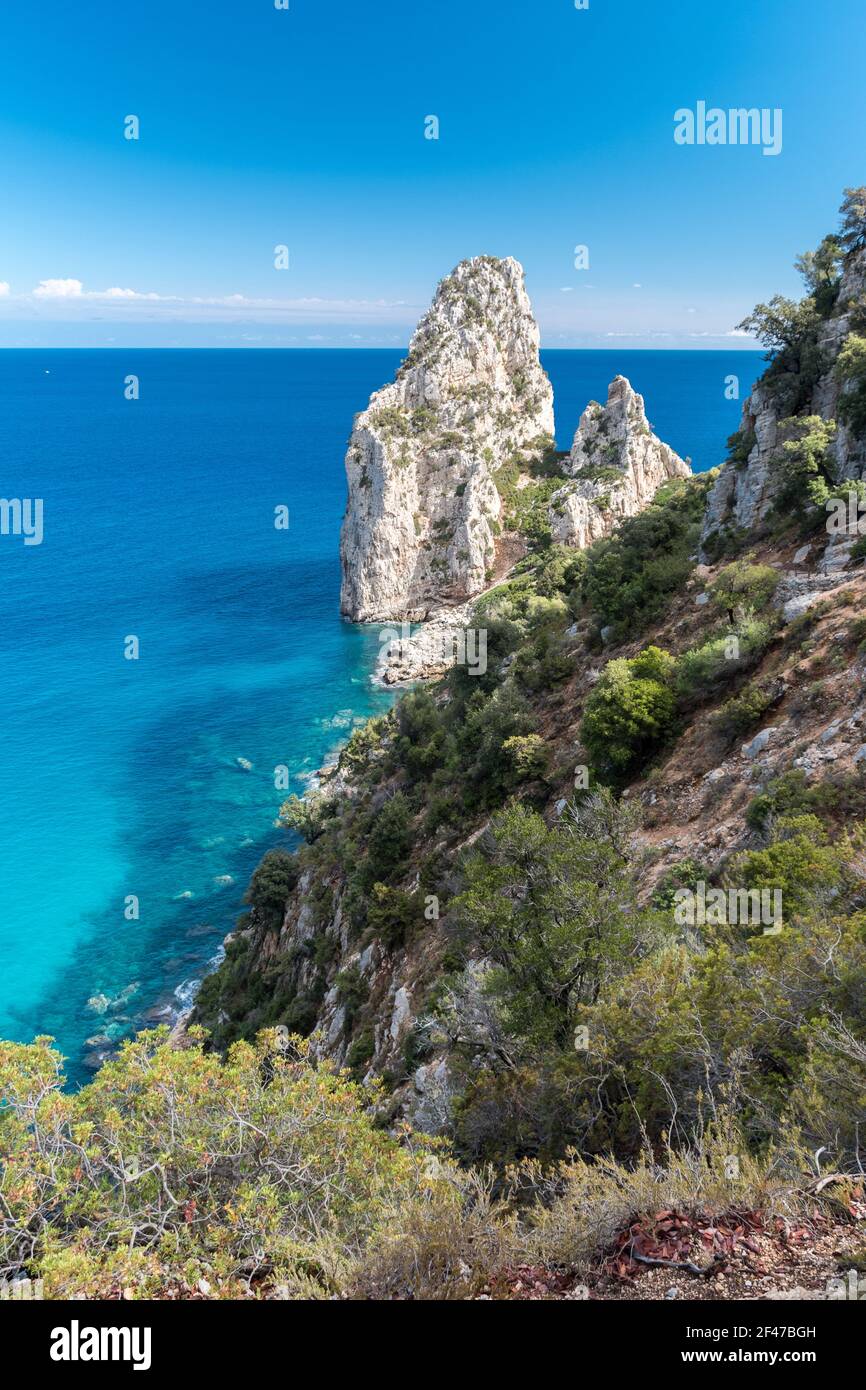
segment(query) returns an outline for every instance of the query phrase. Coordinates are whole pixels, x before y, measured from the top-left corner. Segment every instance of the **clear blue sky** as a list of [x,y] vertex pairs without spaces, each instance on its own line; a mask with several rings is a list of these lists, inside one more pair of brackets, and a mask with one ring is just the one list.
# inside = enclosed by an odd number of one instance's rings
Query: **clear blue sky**
[[[843,185],[866,182],[866,29],[862,0],[591,0],[585,12],[566,0],[291,0],[287,13],[268,0],[149,0],[141,4],[47,2],[3,8],[0,107],[3,213],[0,223],[0,345],[60,344],[353,345],[403,343],[440,277],[463,257],[483,252],[520,258],[548,346],[718,346],[756,299],[797,286],[791,259],[834,226]],[[778,158],[753,147],[680,147],[673,141],[674,111],[703,100],[711,106],[782,108],[784,139]],[[590,247],[590,271],[574,270],[574,245]],[[123,139],[124,117],[140,117],[140,140]],[[287,272],[272,266],[277,243],[291,248]],[[424,140],[424,117],[439,117],[440,140]]]

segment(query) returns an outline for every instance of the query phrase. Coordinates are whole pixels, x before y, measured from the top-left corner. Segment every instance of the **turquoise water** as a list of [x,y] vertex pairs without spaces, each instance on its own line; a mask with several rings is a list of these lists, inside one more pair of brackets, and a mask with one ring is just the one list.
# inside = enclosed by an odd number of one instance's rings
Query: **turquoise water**
[[[88,1038],[122,1034],[177,1011],[235,923],[247,878],[265,849],[284,838],[272,825],[284,792],[274,788],[274,767],[285,764],[299,793],[358,720],[387,706],[390,697],[369,684],[378,635],[339,620],[338,536],[345,495],[343,455],[353,416],[393,373],[403,353],[396,351],[0,351],[0,494],[44,499],[44,541],[37,547],[0,535],[0,697],[5,720],[0,773],[0,1036],[26,1040],[43,1031],[54,1034],[80,1080],[101,1049]],[[738,424],[739,404],[724,399],[724,376],[738,371],[744,392],[760,368],[758,354],[545,352],[544,353],[556,394],[559,443],[567,446],[583,407],[620,370],[644,393],[655,429],[699,468],[721,462],[725,438]],[[140,399],[126,401],[123,382],[132,373],[140,378]],[[118,1002],[102,1015],[87,1004],[99,994]],[[274,528],[274,508],[289,507],[289,530]],[[124,659],[125,639],[139,638],[139,660]],[[127,915],[131,896],[138,899],[139,918]]]

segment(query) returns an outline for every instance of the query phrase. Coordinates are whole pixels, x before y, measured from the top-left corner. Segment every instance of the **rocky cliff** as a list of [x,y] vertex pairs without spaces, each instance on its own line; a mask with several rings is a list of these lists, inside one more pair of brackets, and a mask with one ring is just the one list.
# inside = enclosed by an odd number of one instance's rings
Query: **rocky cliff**
[[495,567],[502,503],[493,475],[504,465],[537,456],[551,445],[554,428],[552,390],[539,361],[539,334],[525,289],[522,267],[514,260],[483,256],[462,262],[439,286],[432,306],[419,324],[395,381],[376,392],[356,420],[347,453],[348,501],[341,538],[342,585],[341,612],[355,621],[422,620],[432,608],[463,602],[482,591]]
[[[831,566],[807,469],[802,497],[767,526],[757,445],[768,450],[772,422],[803,416],[816,438],[834,440],[831,468],[855,476],[866,442],[866,411],[849,413],[840,401],[866,398],[866,358],[831,382],[824,361],[805,391],[801,372],[792,396],[775,360],[751,397],[756,436],[739,468],[740,522],[710,563],[697,563],[696,548],[708,507],[718,505],[719,475],[695,476],[650,433],[640,398],[618,377],[605,407],[589,406],[551,490],[585,504],[571,526],[537,528],[522,563],[459,617],[488,624],[488,663],[475,673],[464,664],[405,694],[387,715],[356,731],[318,795],[291,822],[307,841],[294,853],[271,851],[257,871],[247,899],[251,911],[227,944],[226,961],[202,986],[195,1012],[220,1048],[271,1024],[308,1036],[312,1056],[344,1067],[369,1090],[379,1123],[446,1134],[466,1163],[613,1152],[618,1185],[649,1138],[662,1152],[675,1123],[696,1134],[709,1105],[733,1130],[720,1152],[753,1155],[799,1128],[797,1155],[830,1153],[834,1174],[862,1173],[866,956],[866,544],[838,546]],[[723,915],[679,917],[682,898],[703,910],[712,895]],[[809,355],[815,326],[809,310],[794,355]],[[837,362],[861,331],[855,302]],[[662,1199],[654,1187],[651,1211],[681,1206],[682,1189]],[[634,1205],[628,1204],[622,1240],[634,1239]],[[828,429],[831,410],[843,415],[844,437]],[[610,539],[593,544],[596,510]],[[446,604],[427,636],[456,615]],[[844,315],[824,314],[821,335]],[[764,918],[764,895],[782,903]],[[606,520],[616,490],[622,509]],[[755,1134],[735,1127],[751,1115]]]
[[[769,340],[775,360],[744,402],[741,427],[734,439],[734,455],[722,470],[709,498],[702,539],[705,550],[732,532],[748,530],[767,521],[781,486],[780,454],[788,433],[785,423],[795,417],[816,416],[835,424],[835,438],[831,441],[828,472],[835,482],[866,477],[866,445],[844,418],[844,399],[853,389],[839,369],[839,354],[855,329],[862,333],[866,293],[866,248],[844,258],[837,285],[830,292],[830,303],[821,311],[810,308],[811,324],[804,312],[804,335],[796,341]],[[769,307],[781,316],[785,303],[777,298]]]
[[606,405],[591,401],[581,418],[565,468],[572,480],[552,495],[548,509],[553,540],[583,549],[596,540],[610,534],[616,523],[643,510],[664,482],[690,476],[690,466],[653,434],[645,413],[643,397],[634,391],[626,377],[617,376],[609,387]]
[[[642,856],[638,893],[665,908],[675,887],[711,884],[757,886],[782,863],[806,878],[790,892],[799,912],[823,873],[835,912],[843,886],[857,912],[866,904],[866,827],[837,842],[848,822],[866,820],[866,547],[841,545],[831,566],[808,504],[765,528],[761,454],[770,451],[774,422],[793,409],[774,362],[753,392],[747,413],[757,436],[741,463],[714,477],[697,476],[650,431],[641,399],[621,376],[612,383],[607,404],[587,407],[568,458],[557,463],[564,481],[542,500],[552,526],[482,608],[438,611],[429,638],[453,618],[488,623],[488,661],[475,672],[465,665],[402,698],[390,714],[356,732],[301,825],[308,843],[281,863],[265,860],[250,891],[251,917],[229,943],[226,962],[202,989],[197,1012],[221,1045],[276,1021],[310,1036],[314,1055],[333,1059],[367,1081],[386,1079],[388,1118],[404,1115],[434,1131],[454,1125],[454,1093],[475,1094],[474,1122],[483,1127],[497,1106],[473,1088],[476,1069],[502,1081],[514,1063],[490,1006],[483,944],[472,935],[479,915],[507,900],[516,914],[521,896],[503,897],[503,862],[485,880],[474,867],[474,895],[466,908],[467,865],[474,853],[490,854],[491,828],[503,807],[530,806],[551,829],[571,816],[581,793],[607,779],[634,814]],[[825,360],[796,408],[827,424],[841,401],[866,387],[857,373],[833,377]],[[696,564],[695,547],[707,511],[717,519],[720,494],[733,480],[741,527],[712,563]],[[858,320],[857,256],[846,261],[820,336],[846,342]],[[835,469],[862,474],[866,419],[851,415],[843,433],[833,434]],[[680,1093],[683,1104],[704,1081],[700,1068]],[[532,853],[519,836],[510,849],[516,863]],[[763,958],[759,952],[742,965],[749,983]],[[570,562],[567,547],[590,547],[581,564]],[[794,949],[811,960],[809,927]],[[796,351],[802,356],[815,326],[809,319]],[[540,890],[551,878],[543,864],[532,881]],[[643,511],[662,482],[670,483],[655,507]],[[567,908],[575,914],[589,889],[584,886]],[[611,533],[615,544],[593,547],[593,537]],[[700,952],[686,968],[702,969]]]

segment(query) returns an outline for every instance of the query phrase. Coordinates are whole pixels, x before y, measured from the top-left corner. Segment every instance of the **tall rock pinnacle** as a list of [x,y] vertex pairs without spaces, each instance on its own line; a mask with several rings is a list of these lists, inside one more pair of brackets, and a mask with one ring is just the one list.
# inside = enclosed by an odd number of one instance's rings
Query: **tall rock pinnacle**
[[377,391],[355,422],[346,460],[349,496],[341,537],[341,613],[356,621],[422,620],[432,608],[464,602],[483,590],[494,567],[502,505],[493,474],[504,462],[529,460],[553,443],[553,392],[539,361],[539,333],[525,288],[522,268],[516,260],[481,256],[461,263],[439,286],[432,305],[420,322],[394,382]]

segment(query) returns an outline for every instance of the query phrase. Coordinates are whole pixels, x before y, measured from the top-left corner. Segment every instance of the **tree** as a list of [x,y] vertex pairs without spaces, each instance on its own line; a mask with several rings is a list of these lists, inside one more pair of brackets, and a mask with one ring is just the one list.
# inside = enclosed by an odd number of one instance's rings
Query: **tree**
[[307,843],[311,843],[323,833],[325,820],[335,809],[332,803],[320,792],[309,792],[302,798],[293,793],[280,807],[278,823],[300,835]]
[[840,209],[841,221],[840,244],[846,253],[854,254],[866,248],[866,185],[854,188],[845,188],[844,199]]
[[798,257],[795,262],[795,267],[803,277],[810,294],[814,296],[817,309],[824,316],[828,315],[835,303],[838,292],[842,254],[842,249],[838,238],[832,234],[825,237],[815,251],[809,251]]
[[244,900],[254,908],[266,922],[277,924],[282,919],[288,898],[298,881],[299,872],[295,856],[282,849],[274,849],[267,852],[254,872]]
[[835,422],[816,415],[793,417],[781,421],[779,432],[782,442],[774,458],[774,465],[780,477],[780,486],[775,503],[776,509],[783,514],[791,510],[800,516],[812,506],[822,506],[828,494],[828,483],[831,471],[830,453],[836,430]]
[[385,802],[373,821],[367,840],[367,855],[363,867],[363,881],[367,890],[377,882],[385,883],[399,869],[404,869],[412,847],[411,819],[408,804],[402,792],[397,792]]
[[651,647],[632,660],[622,658],[611,661],[586,703],[580,738],[599,766],[612,768],[618,774],[628,774],[659,747],[672,731],[675,723],[675,699],[670,686],[662,682],[673,674],[673,659],[659,649]]
[[767,349],[767,357],[771,364],[762,381],[775,394],[780,412],[793,416],[809,404],[813,390],[825,368],[825,355],[820,342],[823,320],[815,295],[811,294],[798,302],[776,294],[768,303],[760,303],[737,327],[755,335]]
[[838,413],[857,438],[866,435],[866,337],[851,332],[846,338],[836,363],[835,374],[843,388],[839,401]]
[[496,815],[481,847],[466,863],[466,888],[453,905],[457,920],[473,935],[490,966],[481,986],[494,1004],[506,1034],[521,1041],[532,1056],[550,1049],[573,1051],[573,1031],[578,1008],[596,1000],[603,986],[641,956],[654,938],[655,916],[638,909],[635,878],[634,815],[605,791],[597,793],[549,829],[539,814],[518,804]]
[[737,325],[738,329],[752,333],[768,350],[769,355],[788,352],[794,358],[798,357],[804,341],[815,328],[817,319],[814,298],[809,296],[798,302],[780,295],[775,295],[766,303],[760,303]]
[[728,612],[732,622],[737,622],[765,608],[777,588],[780,578],[779,571],[767,565],[749,563],[745,560],[739,560],[723,568],[710,589],[711,596],[720,607]]

